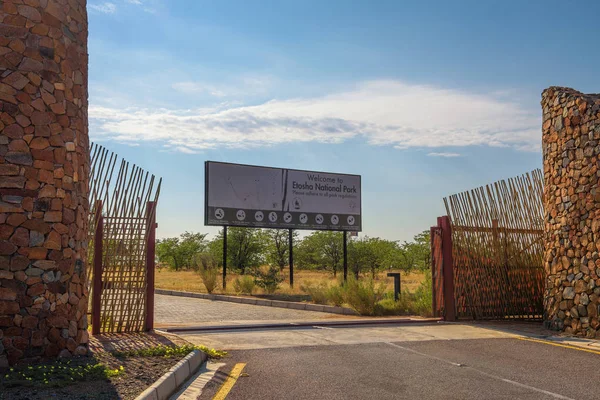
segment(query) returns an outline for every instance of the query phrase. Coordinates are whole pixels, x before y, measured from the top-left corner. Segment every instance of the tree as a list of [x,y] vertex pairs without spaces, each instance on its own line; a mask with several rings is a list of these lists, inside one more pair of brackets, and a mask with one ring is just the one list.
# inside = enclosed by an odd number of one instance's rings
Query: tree
[[189,268],[197,265],[199,255],[206,250],[207,244],[206,239],[206,234],[185,232],[179,238],[175,237],[162,239],[157,241],[156,251],[159,261],[166,263],[177,271],[183,268]]
[[375,238],[363,237],[363,238],[350,241],[348,251],[349,263],[357,279],[359,273],[367,267],[370,269],[373,280],[377,271],[384,268],[392,268],[400,265],[399,258],[399,250],[396,242],[391,241],[379,238]]
[[207,246],[207,256],[211,257],[216,266],[222,267],[223,263],[223,243],[222,230],[218,235],[209,242]]
[[[243,276],[248,268],[260,267],[265,261],[264,253],[266,244],[266,235],[261,229],[229,227],[227,231],[227,260],[228,268],[236,268]],[[221,243],[220,250],[222,252],[223,234],[222,229],[210,246],[212,254],[217,252],[218,243]]]
[[414,242],[417,246],[417,258],[419,261],[418,265],[420,269],[429,269],[431,265],[431,250],[430,231],[426,230],[413,237]]
[[400,253],[402,260],[402,265],[403,269],[410,271],[410,270],[417,269],[423,270],[429,268],[431,264],[430,231],[424,231],[416,235],[415,235],[412,242],[403,242],[400,246]]
[[156,249],[156,254],[160,262],[166,263],[177,271],[183,266],[183,261],[182,256],[178,250],[179,248],[179,238],[174,237],[170,238],[161,239],[157,240]]
[[[266,259],[270,265],[278,266],[281,271],[288,264],[289,256],[289,232],[285,229],[268,229],[265,233],[265,237],[267,238],[266,253]],[[297,242],[298,235],[297,231],[293,231],[293,242]]]
[[199,257],[202,253],[206,252],[208,243],[206,239],[207,234],[195,233],[185,231],[180,237],[180,250],[183,254],[184,259],[186,263],[186,268],[196,268],[200,263]]
[[365,237],[360,239],[352,240],[348,244],[348,263],[351,269],[354,273],[357,280],[362,269],[365,265],[369,265],[374,256],[373,250],[368,241],[368,237]]
[[343,257],[343,238],[341,232],[323,231],[317,231],[304,238],[298,246],[298,259],[300,267],[309,268],[316,268],[331,269],[335,277]]

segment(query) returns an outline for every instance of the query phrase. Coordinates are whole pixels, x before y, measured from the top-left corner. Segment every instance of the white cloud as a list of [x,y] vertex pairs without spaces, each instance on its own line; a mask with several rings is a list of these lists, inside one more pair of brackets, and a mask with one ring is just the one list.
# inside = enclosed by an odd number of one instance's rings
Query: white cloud
[[116,10],[116,5],[112,3],[108,2],[103,2],[105,3],[97,4],[90,4],[89,7],[97,11],[107,14],[113,14]]
[[202,93],[206,93],[212,96],[217,97],[225,97],[226,93],[222,90],[214,86],[204,84],[197,82],[179,82],[172,85],[172,88],[180,92],[189,94]]
[[127,3],[131,4],[135,6],[140,6],[143,11],[147,13],[153,14],[157,14],[158,12],[156,6],[158,5],[156,0],[123,0]]
[[[358,84],[346,91],[321,97],[270,101],[256,106],[241,106],[226,104],[211,109],[179,110],[132,108],[127,109],[90,106],[90,118],[92,134],[126,142],[154,141],[174,150],[197,151],[210,148],[245,148],[295,142],[340,143],[352,138],[362,138],[370,144],[392,146],[400,149],[413,148],[443,148],[463,146],[493,146],[510,147],[520,150],[540,150],[540,118],[538,113],[524,108],[521,104],[496,97],[428,86],[407,84],[396,81],[371,81]],[[204,86],[184,85],[179,90],[208,90]]]
[[427,155],[433,157],[441,157],[450,158],[457,157],[461,157],[461,154],[457,153],[447,152],[432,152],[427,154]]
[[270,88],[274,86],[274,80],[266,76],[247,76],[236,80],[233,84],[215,85],[203,82],[193,81],[189,81],[177,82],[171,86],[175,90],[187,94],[207,94],[211,96],[220,98],[225,97],[244,96],[262,94],[266,94]]

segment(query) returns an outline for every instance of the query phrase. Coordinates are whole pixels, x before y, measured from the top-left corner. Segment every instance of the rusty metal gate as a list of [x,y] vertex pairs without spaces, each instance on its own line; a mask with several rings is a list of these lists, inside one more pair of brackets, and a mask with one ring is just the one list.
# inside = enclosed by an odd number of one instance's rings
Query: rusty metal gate
[[543,287],[544,283],[543,256],[543,178],[540,169],[530,173],[444,198],[448,216],[438,219],[438,226],[432,229],[432,240],[434,300],[438,313],[449,319],[460,318],[483,319],[540,319],[543,311]]
[[[96,144],[92,144],[91,149],[90,200],[91,201],[89,258],[87,275],[91,301],[92,333],[133,332],[153,329],[153,325],[155,222],[156,206],[160,192],[161,181],[139,167],[119,158],[116,154]],[[118,165],[118,172],[114,169]]]

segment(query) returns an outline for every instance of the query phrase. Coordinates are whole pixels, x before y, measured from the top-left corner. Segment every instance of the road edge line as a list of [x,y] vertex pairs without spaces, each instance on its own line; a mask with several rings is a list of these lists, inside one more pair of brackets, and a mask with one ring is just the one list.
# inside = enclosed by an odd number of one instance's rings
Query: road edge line
[[213,400],[224,400],[234,386],[241,374],[247,363],[236,363],[228,375],[228,376],[212,399]]
[[557,347],[560,347],[575,350],[586,352],[594,354],[600,355],[600,350],[589,349],[575,345],[561,343],[554,341],[550,340],[536,339],[528,337],[521,336],[516,338],[520,340],[550,345]]

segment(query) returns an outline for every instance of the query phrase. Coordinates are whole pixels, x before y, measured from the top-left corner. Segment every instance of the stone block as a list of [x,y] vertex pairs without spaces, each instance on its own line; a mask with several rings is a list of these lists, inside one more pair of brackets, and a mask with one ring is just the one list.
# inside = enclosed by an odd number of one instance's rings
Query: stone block
[[154,383],[157,385],[155,386],[157,394],[159,400],[167,400],[172,393],[176,390],[177,386],[175,376],[174,374],[166,374]]
[[174,373],[175,377],[176,385],[178,387],[182,385],[188,378],[191,375],[189,363],[187,359],[184,359],[176,364],[170,371]]
[[303,303],[289,302],[287,308],[293,309],[304,310],[306,309],[306,303]]

